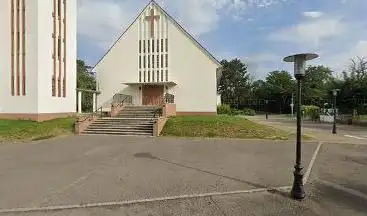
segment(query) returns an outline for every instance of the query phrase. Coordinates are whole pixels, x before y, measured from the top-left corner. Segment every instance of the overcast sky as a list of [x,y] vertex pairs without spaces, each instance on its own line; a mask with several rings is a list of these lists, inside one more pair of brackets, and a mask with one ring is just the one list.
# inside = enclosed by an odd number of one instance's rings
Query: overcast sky
[[[292,72],[292,66],[281,61],[284,56],[298,52],[317,52],[321,57],[310,64],[324,64],[336,71],[343,71],[350,59],[357,56],[367,56],[367,0],[157,0],[157,2],[205,47],[220,60],[224,58],[240,58],[248,62],[250,72],[257,78],[264,78],[269,71],[284,69]],[[78,57],[93,66],[146,5],[150,0],[78,0]]]

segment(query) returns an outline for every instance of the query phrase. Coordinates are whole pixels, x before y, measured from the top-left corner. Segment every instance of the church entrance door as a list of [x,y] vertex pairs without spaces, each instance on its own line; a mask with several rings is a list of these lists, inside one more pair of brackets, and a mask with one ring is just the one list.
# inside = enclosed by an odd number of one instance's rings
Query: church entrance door
[[162,86],[150,85],[146,85],[148,86],[143,86],[142,91],[143,101],[143,105],[159,105],[161,102],[163,98],[164,91],[164,87]]

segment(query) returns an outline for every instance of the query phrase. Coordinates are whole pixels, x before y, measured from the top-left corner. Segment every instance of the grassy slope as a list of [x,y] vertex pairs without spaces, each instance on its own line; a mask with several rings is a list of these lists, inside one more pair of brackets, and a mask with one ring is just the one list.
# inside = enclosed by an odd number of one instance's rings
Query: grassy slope
[[248,138],[271,139],[288,139],[289,134],[283,131],[270,127],[263,125],[258,124],[241,117],[223,116],[210,116],[206,117],[202,116],[193,116],[191,117],[180,117],[170,118],[167,122],[162,132],[162,135],[167,136],[199,137],[214,137],[237,138]]
[[0,120],[0,141],[5,141],[28,140],[38,140],[45,139],[62,135],[73,134],[75,118],[64,118],[62,119],[57,119],[49,121],[41,122],[41,123],[30,121],[8,120]]

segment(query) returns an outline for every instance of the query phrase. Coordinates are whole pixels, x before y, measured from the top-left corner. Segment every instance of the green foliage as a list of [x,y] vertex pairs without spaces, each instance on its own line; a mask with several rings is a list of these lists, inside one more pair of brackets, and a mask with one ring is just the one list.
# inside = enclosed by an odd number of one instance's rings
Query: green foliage
[[[77,88],[91,90],[96,90],[96,82],[94,77],[89,73],[90,67],[86,65],[84,61],[82,60],[77,60]],[[91,112],[93,108],[93,93],[83,92],[82,97],[82,107],[84,112]]]
[[226,114],[228,115],[232,113],[232,109],[231,109],[230,105],[226,104],[222,104],[218,106],[217,109],[217,113],[220,114]]
[[256,114],[255,110],[247,108],[244,108],[243,111],[243,115],[251,116],[255,116]]
[[303,105],[301,108],[302,114],[303,112],[304,117],[308,117],[312,120],[315,121],[315,120],[319,120],[320,114],[320,107],[312,105],[307,106]]
[[331,89],[328,88],[329,84],[332,79],[332,75],[330,69],[324,66],[309,66],[306,70],[304,79],[302,80],[303,86],[303,98],[307,100],[308,99],[324,99],[329,93]]
[[241,101],[245,97],[249,96],[250,92],[250,86],[249,75],[247,69],[247,65],[238,59],[234,59],[230,61],[225,60],[221,61],[222,67],[222,76],[219,82],[217,91],[221,94],[223,103],[233,106],[235,102]]
[[167,123],[163,129],[162,134],[164,136],[196,137],[215,137],[238,138],[246,138],[269,139],[280,139],[284,140],[289,138],[289,134],[285,132],[272,127],[270,127],[253,122],[243,118],[232,116],[187,116],[183,117],[176,117],[168,119]]
[[46,139],[62,135],[69,135],[74,132],[74,128],[75,118],[71,117],[72,118],[66,118],[58,119],[42,122],[27,121],[13,120],[0,120],[0,141],[6,141],[27,140],[25,141],[34,140],[39,140]]

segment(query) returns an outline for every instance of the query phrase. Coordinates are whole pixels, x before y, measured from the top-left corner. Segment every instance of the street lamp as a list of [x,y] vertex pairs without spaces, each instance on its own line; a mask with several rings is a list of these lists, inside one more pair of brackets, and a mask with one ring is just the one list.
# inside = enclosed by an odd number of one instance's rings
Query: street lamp
[[297,131],[296,154],[296,163],[294,167],[295,168],[294,173],[294,180],[292,189],[291,194],[292,197],[297,200],[301,200],[305,198],[305,193],[303,185],[303,175],[301,163],[301,102],[302,104],[301,95],[301,81],[305,75],[305,69],[306,61],[314,59],[318,57],[318,54],[304,53],[302,54],[298,54],[285,57],[284,60],[286,62],[294,62],[294,75],[297,80],[297,104],[296,108],[297,116]]
[[268,120],[268,100],[266,100],[265,112],[266,114],[266,120]]
[[336,134],[336,114],[337,110],[336,107],[336,103],[337,95],[340,90],[341,89],[333,89],[332,92],[333,92],[334,100],[334,115],[333,126],[332,133],[335,134]]

